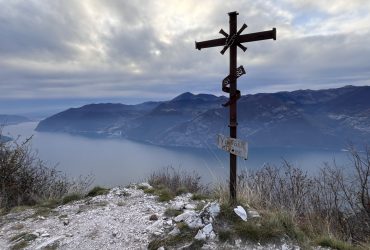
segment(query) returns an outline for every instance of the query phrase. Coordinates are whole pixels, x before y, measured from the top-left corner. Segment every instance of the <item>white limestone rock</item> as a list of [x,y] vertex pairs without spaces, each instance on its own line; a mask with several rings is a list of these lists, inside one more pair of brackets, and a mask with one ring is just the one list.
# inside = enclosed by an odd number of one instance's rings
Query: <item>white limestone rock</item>
[[202,229],[200,229],[195,237],[195,239],[200,240],[206,240],[208,238],[215,238],[215,235],[213,231],[213,227],[212,224],[208,224]]
[[185,209],[192,210],[193,210],[197,207],[196,206],[195,204],[186,204],[185,207]]
[[169,235],[174,236],[178,235],[179,233],[180,235],[180,230],[176,227],[175,226],[173,230],[169,232]]
[[185,212],[179,215],[174,218],[175,222],[179,222],[184,221],[189,217],[192,216],[196,216],[196,213],[193,211],[189,211]]
[[183,210],[185,207],[185,203],[181,201],[175,201],[174,205],[173,203],[171,207],[172,208],[179,211]]
[[246,212],[244,208],[241,206],[236,206],[238,207],[234,208],[234,211],[242,220],[247,221],[247,217],[248,217]]
[[208,210],[211,216],[214,218],[220,213],[220,204],[217,202],[212,202],[208,208]]

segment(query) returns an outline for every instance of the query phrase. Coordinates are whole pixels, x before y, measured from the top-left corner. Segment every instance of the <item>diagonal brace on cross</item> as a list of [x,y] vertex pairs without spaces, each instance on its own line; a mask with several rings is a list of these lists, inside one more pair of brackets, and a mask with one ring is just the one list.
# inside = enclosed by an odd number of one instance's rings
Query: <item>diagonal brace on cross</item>
[[[218,32],[221,34],[225,36],[226,38],[226,42],[224,47],[221,51],[221,52],[219,53],[224,54],[228,48],[234,44],[237,39],[237,38],[248,26],[244,23],[237,33],[235,34],[229,35],[222,29]],[[245,52],[248,49],[240,43],[235,44]]]

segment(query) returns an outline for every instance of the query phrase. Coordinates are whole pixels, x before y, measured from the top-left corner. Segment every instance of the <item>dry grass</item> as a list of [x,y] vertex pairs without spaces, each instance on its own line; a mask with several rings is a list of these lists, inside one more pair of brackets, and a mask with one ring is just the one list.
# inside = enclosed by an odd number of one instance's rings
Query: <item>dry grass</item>
[[[30,145],[32,137],[19,144],[18,140],[5,142],[0,140],[0,175],[5,177],[0,179],[0,207],[8,211],[13,207],[26,205],[30,206],[42,203],[51,200],[58,200],[70,193],[78,193],[82,194],[89,187],[93,179],[89,176],[85,178],[81,178],[74,180],[68,178],[54,167],[50,167],[45,164],[32,149]],[[0,136],[1,138],[1,129]]]
[[148,177],[148,182],[154,189],[144,189],[144,192],[148,193],[152,193],[158,195],[160,201],[167,201],[174,198],[174,197],[183,193],[197,193],[197,195],[204,194],[208,192],[206,186],[202,185],[200,181],[201,177],[194,172],[190,174],[185,171],[176,170],[172,167],[168,167],[154,172]]
[[[304,244],[314,244],[323,235],[330,235],[332,240],[320,240],[321,244],[331,244],[335,246],[341,246],[340,249],[346,249],[347,244],[353,248],[368,244],[370,240],[370,198],[369,194],[370,176],[370,151],[367,147],[363,154],[351,147],[349,152],[353,163],[345,168],[337,166],[334,161],[333,165],[326,164],[322,167],[317,175],[310,175],[286,161],[280,167],[272,166],[266,166],[256,171],[244,172],[239,176],[237,185],[238,203],[244,205],[245,208],[251,207],[263,213],[268,220],[260,222],[261,228],[245,223],[233,227],[234,232],[240,236],[246,235],[250,238],[255,234],[255,239],[260,241],[263,237],[270,238],[274,235],[278,236],[282,234],[288,235],[291,239]],[[227,184],[220,184],[215,189],[216,195],[225,206],[229,206],[229,189]],[[280,219],[287,215],[290,221]],[[281,218],[273,223],[272,218]],[[264,231],[264,225],[271,230]]]

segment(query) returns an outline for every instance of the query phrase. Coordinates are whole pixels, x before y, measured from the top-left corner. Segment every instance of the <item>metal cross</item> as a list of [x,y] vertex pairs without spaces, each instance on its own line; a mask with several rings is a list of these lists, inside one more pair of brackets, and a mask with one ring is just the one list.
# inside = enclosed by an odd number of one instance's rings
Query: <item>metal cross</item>
[[[274,27],[272,30],[240,35],[248,27],[245,23],[237,32],[237,17],[238,13],[236,11],[228,13],[229,17],[229,35],[221,29],[219,33],[226,37],[217,39],[199,42],[195,42],[195,47],[199,50],[212,47],[223,46],[223,48],[220,53],[224,54],[228,48],[230,52],[229,56],[230,60],[229,71],[229,76],[224,79],[222,85],[222,90],[229,93],[229,101],[222,106],[230,106],[230,111],[229,115],[230,121],[229,125],[230,129],[230,138],[237,138],[237,101],[240,97],[240,92],[237,88],[237,78],[246,73],[242,65],[237,69],[237,47],[241,48],[245,52],[247,48],[242,45],[242,43],[271,39],[276,40],[276,30]],[[236,203],[236,184],[237,160],[236,155],[230,153],[230,199],[232,203]]]

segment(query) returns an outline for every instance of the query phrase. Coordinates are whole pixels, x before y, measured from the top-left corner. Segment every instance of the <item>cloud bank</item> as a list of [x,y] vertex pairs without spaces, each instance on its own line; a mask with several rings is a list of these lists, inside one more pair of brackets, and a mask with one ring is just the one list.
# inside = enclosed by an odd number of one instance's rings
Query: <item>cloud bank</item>
[[210,0],[200,1],[160,0],[156,1],[94,0],[77,1],[73,0],[0,0],[0,98],[73,98],[100,97],[150,99],[166,99],[186,91],[221,94],[221,81],[228,73],[228,56],[219,54],[221,47],[197,51],[193,42],[221,37],[218,29],[228,30],[228,11],[239,11],[238,22],[240,26],[244,21],[248,26],[244,33],[266,30],[276,27],[278,32],[277,41],[270,40],[247,44],[248,50],[244,53],[239,49],[238,64],[247,68],[247,75],[240,78],[238,87],[242,94],[313,88],[312,89],[337,87],[349,84],[358,85],[368,85],[370,81],[370,2],[366,0],[347,1],[291,0],[269,1],[230,1]]

